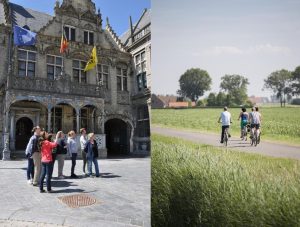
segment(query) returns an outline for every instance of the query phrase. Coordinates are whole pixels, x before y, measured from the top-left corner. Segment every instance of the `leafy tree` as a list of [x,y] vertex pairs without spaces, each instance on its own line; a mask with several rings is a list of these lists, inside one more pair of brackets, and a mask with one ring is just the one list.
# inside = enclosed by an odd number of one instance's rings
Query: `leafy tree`
[[220,91],[216,97],[216,101],[215,105],[218,106],[223,106],[228,105],[227,102],[227,97],[225,93],[221,92]]
[[286,98],[290,98],[292,94],[292,88],[291,84],[292,74],[287,70],[283,69],[278,71],[273,72],[269,75],[267,79],[264,80],[265,84],[264,83],[264,87],[273,91],[276,96],[280,101],[281,105],[282,108],[283,104],[285,107],[286,99]]
[[293,94],[296,95],[300,95],[300,66],[296,67],[296,68],[294,72],[292,72],[292,84]]
[[216,97],[215,93],[211,93],[208,95],[207,102],[207,106],[215,106],[216,102]]
[[212,80],[207,71],[199,69],[200,68],[192,68],[188,70],[180,77],[179,82],[180,86],[180,90],[177,92],[180,96],[189,98],[192,101],[197,101],[199,97],[203,96],[206,91],[210,90]]
[[247,92],[247,85],[249,84],[248,79],[240,75],[226,75],[221,78],[221,82],[220,87],[227,95],[227,100],[228,104],[226,105],[240,105],[244,104],[247,100],[248,97]]

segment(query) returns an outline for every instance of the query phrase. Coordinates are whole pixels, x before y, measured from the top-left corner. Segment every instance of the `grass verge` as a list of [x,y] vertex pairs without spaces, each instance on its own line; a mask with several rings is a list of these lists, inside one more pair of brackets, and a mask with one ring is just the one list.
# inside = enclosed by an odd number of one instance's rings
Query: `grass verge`
[[279,226],[300,226],[300,162],[296,160],[272,158],[259,155],[242,153],[234,151],[219,149],[209,146],[196,144],[179,139],[156,135],[152,135],[152,226]]

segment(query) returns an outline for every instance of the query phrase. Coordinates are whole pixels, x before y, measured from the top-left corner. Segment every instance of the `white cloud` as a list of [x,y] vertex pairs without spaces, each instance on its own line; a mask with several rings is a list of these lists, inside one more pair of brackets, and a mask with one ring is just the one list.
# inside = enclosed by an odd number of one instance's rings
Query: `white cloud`
[[292,52],[291,51],[288,47],[280,46],[275,46],[271,44],[261,44],[259,45],[251,46],[247,48],[243,49],[240,48],[235,46],[217,46],[207,49],[202,52],[199,52],[193,53],[193,56],[197,56],[208,55],[212,56],[229,55],[241,55],[245,54],[249,55],[254,54],[281,54],[288,55]]

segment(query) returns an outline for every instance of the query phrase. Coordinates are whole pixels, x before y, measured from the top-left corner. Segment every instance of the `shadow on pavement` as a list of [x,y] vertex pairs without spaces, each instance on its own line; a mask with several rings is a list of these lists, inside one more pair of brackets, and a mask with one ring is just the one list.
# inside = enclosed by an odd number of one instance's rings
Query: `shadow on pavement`
[[76,186],[78,186],[72,183],[74,182],[70,182],[62,180],[57,180],[59,181],[52,180],[51,183],[52,186],[55,187],[62,187],[60,188],[65,187]]
[[53,190],[52,194],[59,193],[81,193],[85,191],[82,189],[62,189],[60,190]]
[[101,178],[118,178],[122,176],[111,174],[113,173],[101,173]]

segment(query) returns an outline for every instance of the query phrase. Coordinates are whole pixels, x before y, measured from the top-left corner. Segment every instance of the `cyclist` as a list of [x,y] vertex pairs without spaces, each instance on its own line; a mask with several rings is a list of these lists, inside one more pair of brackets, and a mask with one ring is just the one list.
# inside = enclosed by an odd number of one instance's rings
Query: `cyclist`
[[254,127],[253,124],[253,115],[255,111],[255,107],[252,107],[251,110],[250,114],[249,112],[249,116],[250,130],[251,128],[250,133],[250,138],[251,140],[253,136],[252,129]]
[[260,127],[262,118],[260,113],[259,112],[259,108],[257,107],[255,107],[255,111],[253,113],[252,111],[252,116],[251,125],[252,137],[254,134],[254,130],[256,130],[257,134],[257,139],[258,137],[257,141],[259,145],[260,139]]
[[[224,107],[224,111],[222,112],[220,118],[219,116],[218,122],[221,122],[222,124],[222,128],[221,139],[220,143],[223,143],[223,139],[226,127],[228,129],[229,129],[231,121],[231,115],[229,111],[228,113],[228,108],[226,107]],[[232,137],[231,136],[228,131],[228,137]]]
[[[244,137],[243,132],[244,132],[244,128],[247,126],[249,119],[249,114],[247,113],[246,108],[243,107],[238,119],[239,121],[241,118],[241,134],[240,138],[243,138]],[[247,137],[246,138],[247,140]]]

